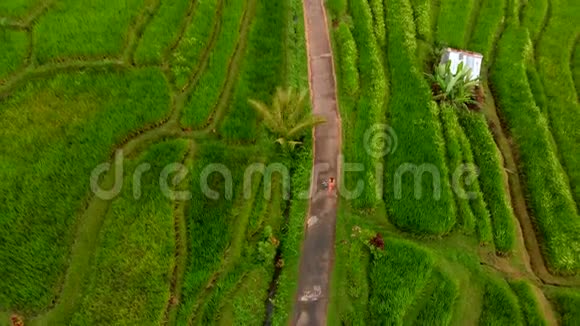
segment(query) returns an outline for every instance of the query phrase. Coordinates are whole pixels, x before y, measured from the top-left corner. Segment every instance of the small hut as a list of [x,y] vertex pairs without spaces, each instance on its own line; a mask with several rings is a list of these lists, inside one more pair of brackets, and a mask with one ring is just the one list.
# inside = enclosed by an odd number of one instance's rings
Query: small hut
[[441,60],[441,64],[445,64],[449,61],[451,61],[451,72],[455,74],[460,63],[463,62],[464,67],[467,67],[471,69],[471,80],[479,78],[481,71],[483,56],[482,54],[468,51],[461,50],[450,48],[446,48],[443,52]]

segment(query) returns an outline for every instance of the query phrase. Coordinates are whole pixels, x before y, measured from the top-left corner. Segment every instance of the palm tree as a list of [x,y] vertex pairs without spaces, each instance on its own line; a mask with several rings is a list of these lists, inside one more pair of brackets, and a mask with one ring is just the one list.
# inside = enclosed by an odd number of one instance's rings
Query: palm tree
[[478,79],[471,79],[471,69],[464,66],[463,62],[460,63],[455,74],[451,70],[451,61],[446,62],[448,63],[438,65],[434,70],[434,75],[428,75],[431,80],[437,87],[437,93],[434,97],[435,100],[456,108],[468,108],[468,104],[474,104],[478,102],[473,100],[475,87],[478,85]]
[[298,141],[305,133],[313,127],[326,121],[323,117],[313,115],[306,104],[307,95],[307,91],[296,92],[291,88],[285,89],[277,88],[270,107],[262,102],[252,99],[248,100],[251,105],[263,118],[264,123],[268,129],[279,137],[276,141],[284,148],[293,149],[302,142]]

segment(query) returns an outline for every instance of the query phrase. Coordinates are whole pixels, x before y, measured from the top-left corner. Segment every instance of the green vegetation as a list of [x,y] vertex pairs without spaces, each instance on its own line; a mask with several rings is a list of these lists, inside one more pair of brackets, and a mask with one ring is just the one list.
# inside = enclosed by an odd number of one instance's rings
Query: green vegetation
[[350,29],[347,24],[341,22],[335,33],[339,50],[338,56],[340,63],[341,82],[345,85],[342,87],[349,96],[356,96],[358,93],[360,88],[358,64],[358,53],[357,46],[354,40]]
[[0,58],[0,84],[3,79],[23,65],[28,51],[29,40],[25,32],[21,31],[0,28],[0,53],[4,54]]
[[[572,194],[576,204],[580,206],[580,148],[578,144],[580,140],[580,107],[570,67],[570,60],[578,38],[576,23],[580,15],[580,7],[575,0],[560,0],[552,2],[551,9],[551,18],[537,47],[538,71],[542,79],[547,99],[547,116],[552,133],[557,144],[556,150],[567,173]],[[580,226],[580,217],[576,216],[576,221]],[[576,257],[580,257],[577,251]]]
[[[418,233],[444,234],[450,231],[456,220],[446,164],[445,165],[444,142],[438,121],[432,106],[430,92],[417,67],[417,63],[414,59],[415,47],[414,32],[411,8],[407,0],[391,0],[388,11],[387,27],[389,31],[388,48],[388,60],[391,79],[391,94],[389,104],[389,114],[390,126],[395,130],[400,145],[394,153],[388,156],[385,189],[385,199],[391,220],[401,229]],[[441,176],[440,188],[435,189],[433,185],[433,176],[414,175],[411,171],[402,175],[400,168],[412,164],[418,169],[425,164],[434,167]],[[416,182],[422,186],[421,198],[417,199],[418,194],[414,186]],[[398,184],[397,176],[402,180],[402,184]],[[398,194],[395,190],[401,190]],[[439,191],[440,196],[435,195]]]
[[372,208],[376,206],[380,198],[381,193],[377,194],[377,183],[376,176],[369,171],[374,171],[376,164],[381,162],[381,158],[368,152],[366,148],[370,144],[365,144],[367,132],[378,124],[384,123],[385,119],[386,99],[385,95],[388,91],[387,83],[381,58],[381,53],[373,27],[373,18],[371,9],[366,1],[356,0],[350,3],[350,8],[354,21],[353,35],[359,49],[359,65],[361,89],[359,100],[356,106],[357,115],[354,126],[354,139],[356,146],[353,147],[353,152],[348,152],[346,157],[353,162],[362,163],[365,167],[365,186],[362,196],[354,201],[356,206],[363,208]]
[[428,42],[433,42],[433,35],[432,26],[433,24],[431,20],[434,10],[432,5],[431,0],[412,0],[411,3],[413,7],[414,14],[416,27],[417,37],[422,40]]
[[431,281],[428,281],[433,283],[435,288],[426,299],[427,299],[426,305],[422,308],[416,320],[416,323],[422,325],[450,325],[453,312],[453,307],[458,296],[458,284],[450,277],[436,270],[432,274]]
[[530,35],[531,40],[536,41],[541,36],[542,30],[545,21],[548,14],[548,7],[549,5],[547,0],[529,0],[522,3],[523,7],[522,12],[522,19],[521,23],[523,27],[527,28]]
[[37,0],[11,0],[9,1],[4,1],[0,2],[0,16],[18,17],[23,16],[31,10],[39,1]]
[[[96,165],[107,160],[114,145],[119,143],[133,131],[161,120],[167,113],[169,98],[162,74],[158,69],[144,69],[129,73],[112,73],[102,72],[59,74],[48,79],[32,81],[0,104],[0,123],[5,127],[0,130],[1,177],[3,181],[0,187],[3,194],[0,211],[2,215],[0,237],[6,249],[0,252],[0,265],[5,266],[1,273],[0,282],[4,290],[0,297],[0,305],[23,311],[35,311],[48,305],[63,275],[78,213],[82,208],[87,195],[89,176]],[[22,137],[22,130],[26,130],[26,137]]]
[[564,326],[568,326],[577,325],[580,321],[580,294],[577,290],[567,289],[558,289],[550,288],[548,292],[548,296],[555,305],[560,318],[559,317],[560,323]]
[[440,64],[434,68],[434,74],[428,76],[429,78],[437,89],[434,99],[445,106],[448,106],[457,109],[468,109],[468,104],[476,104],[476,101],[473,100],[475,89],[478,83],[478,79],[471,79],[471,69],[464,66],[462,62],[459,64],[455,73],[451,72],[451,61],[447,61],[447,64]]
[[519,303],[523,313],[524,319],[526,325],[546,325],[548,324],[542,312],[538,302],[536,298],[533,287],[529,282],[520,280],[509,283],[512,289],[518,297]]
[[[152,20],[143,33],[141,40],[135,52],[135,62],[138,64],[161,64],[166,52],[176,38],[178,33],[178,29],[183,23],[190,1],[186,0],[179,0],[177,1],[161,1],[159,8]],[[191,60],[193,65],[195,65],[195,60]]]
[[312,130],[313,127],[326,121],[320,116],[313,115],[307,103],[309,99],[305,90],[297,92],[291,88],[287,89],[278,88],[273,98],[270,106],[259,101],[250,99],[249,101],[252,106],[260,115],[263,119],[264,125],[274,134],[279,137],[275,142],[279,144],[286,150],[294,150],[297,145],[302,144],[301,140],[307,132]]
[[505,281],[490,277],[485,284],[485,292],[483,298],[483,310],[480,319],[480,325],[524,325],[524,320],[518,303],[518,299]]
[[505,118],[516,143],[518,144],[523,173],[526,177],[527,190],[529,194],[530,205],[544,241],[544,249],[549,266],[554,272],[567,273],[577,271],[580,267],[580,221],[564,171],[559,161],[552,141],[547,121],[535,104],[527,79],[524,61],[530,50],[527,30],[510,25],[506,30],[499,44],[498,55],[491,77],[497,96],[499,108]]
[[199,64],[202,56],[203,51],[207,49],[212,36],[212,32],[220,26],[219,20],[221,19],[222,4],[223,0],[205,0],[197,2],[191,20],[170,59],[170,64],[172,72],[175,78],[176,85],[180,88],[187,84],[189,78]]
[[475,24],[474,30],[468,45],[469,49],[480,53],[483,55],[486,62],[490,62],[494,43],[497,39],[500,27],[505,12],[506,0],[479,0],[481,3],[481,8]]
[[440,8],[440,12],[437,24],[436,38],[439,43],[448,45],[455,48],[464,48],[470,37],[469,32],[471,30],[470,25],[471,24],[470,19],[475,0],[447,0],[445,1],[441,1]]
[[385,251],[374,254],[369,272],[370,282],[370,291],[368,310],[371,324],[398,324],[404,316],[406,307],[410,305],[426,283],[432,270],[433,258],[425,251],[410,243],[392,240],[385,243]]
[[110,1],[104,0],[63,0],[56,3],[34,26],[35,47],[34,52],[36,58],[41,64],[54,59],[90,57],[92,58],[113,57],[120,55],[126,43],[128,30],[131,24],[139,15],[144,4],[145,0]]
[[[118,198],[114,200],[107,214],[102,230],[87,289],[84,293],[83,303],[73,319],[72,324],[130,324],[151,325],[160,323],[170,295],[169,290],[170,275],[173,269],[175,241],[172,203],[162,194],[159,182],[160,173],[168,164],[181,161],[185,153],[185,141],[181,140],[159,144],[152,147],[141,157],[125,167],[127,171],[133,172],[140,164],[151,164],[151,169],[144,173],[139,185],[134,184],[132,172],[125,179],[124,190]],[[134,187],[140,187],[141,195],[137,200],[134,196]]]
[[284,19],[285,13],[284,4],[278,1],[257,2],[256,15],[250,33],[244,61],[229,110],[229,113],[221,126],[220,131],[226,140],[237,142],[251,141],[256,139],[258,128],[257,115],[248,102],[248,98],[265,101],[271,97],[277,87],[281,85],[285,77],[284,64],[284,45],[285,39],[284,34],[285,28]]
[[241,39],[240,30],[244,13],[248,15],[248,5],[243,1],[226,3],[223,9],[221,27],[215,46],[211,52],[207,68],[202,74],[195,86],[193,92],[189,98],[181,119],[181,124],[197,129],[204,127],[213,111],[215,110],[228,77],[229,70],[236,68],[231,66],[234,54],[241,42],[245,42],[245,39]]

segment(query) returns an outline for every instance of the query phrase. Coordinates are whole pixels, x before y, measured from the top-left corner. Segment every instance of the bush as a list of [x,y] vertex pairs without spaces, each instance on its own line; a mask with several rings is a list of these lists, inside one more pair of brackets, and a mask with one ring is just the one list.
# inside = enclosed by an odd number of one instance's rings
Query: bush
[[[470,141],[475,162],[480,171],[480,176],[479,180],[484,198],[489,208],[490,213],[493,226],[493,236],[496,249],[502,252],[508,252],[512,250],[515,244],[515,230],[514,217],[509,198],[506,192],[504,175],[500,155],[486,122],[484,117],[478,113],[464,111],[460,116],[461,123]],[[480,235],[484,234],[488,228],[485,221],[480,221]]]
[[529,38],[525,29],[513,26],[509,26],[504,33],[499,45],[497,61],[492,72],[491,79],[497,95],[499,109],[505,119],[518,147],[529,198],[529,204],[544,242],[543,247],[548,265],[553,272],[569,273],[580,270],[580,221],[567,179],[555,151],[547,121],[535,104],[527,80],[524,63],[529,49]]
[[[390,3],[387,20],[389,35],[387,46],[388,59],[392,90],[389,105],[390,125],[398,136],[398,149],[386,158],[387,168],[385,187],[385,200],[388,204],[389,216],[399,228],[417,233],[444,234],[450,231],[456,221],[453,206],[453,200],[449,183],[449,173],[445,162],[444,141],[436,114],[431,102],[431,92],[420,71],[414,56],[416,49],[412,11],[407,0],[395,0]],[[415,198],[413,177],[409,178],[409,172],[402,180],[402,193],[395,194],[396,177],[402,167],[410,164],[420,168],[425,164],[436,169],[441,177],[440,198],[436,198],[433,186],[431,177],[422,178],[421,183],[423,190],[427,190],[419,200]]]

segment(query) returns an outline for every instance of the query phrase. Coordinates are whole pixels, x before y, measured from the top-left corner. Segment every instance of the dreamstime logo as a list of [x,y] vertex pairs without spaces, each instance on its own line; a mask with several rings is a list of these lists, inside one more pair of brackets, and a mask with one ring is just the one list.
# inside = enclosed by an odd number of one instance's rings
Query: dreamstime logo
[[[228,166],[222,163],[207,164],[198,175],[193,175],[183,163],[172,163],[163,167],[159,174],[158,183],[162,194],[170,200],[185,201],[192,199],[192,192],[184,189],[183,184],[197,184],[203,195],[209,200],[233,200],[235,184],[241,184],[244,199],[249,199],[254,195],[256,182],[261,183],[264,199],[270,200],[275,187],[279,189],[284,200],[288,200],[290,196],[291,173],[289,168],[281,163],[252,163],[244,169],[242,184],[234,182],[234,174]],[[364,135],[363,143],[366,153],[373,158],[374,166],[370,168],[364,164],[347,162],[341,154],[335,162],[319,162],[315,164],[312,171],[314,180],[309,189],[298,189],[297,199],[309,199],[313,196],[332,192],[342,198],[350,200],[359,198],[370,184],[376,185],[373,190],[378,200],[383,197],[385,176],[383,158],[388,155],[394,154],[399,145],[397,135],[389,125],[377,124],[368,129]],[[428,192],[433,200],[440,200],[445,181],[449,185],[458,198],[466,200],[476,199],[477,193],[465,189],[473,184],[479,176],[479,169],[472,164],[461,164],[448,176],[450,180],[446,181],[447,174],[442,174],[438,166],[430,163],[417,164],[413,163],[404,163],[399,165],[390,178],[395,200],[402,200],[411,193],[415,200],[423,199]],[[101,163],[91,172],[90,187],[96,197],[105,200],[111,200],[117,197],[122,191],[125,178],[124,155],[122,150],[116,152],[112,163]],[[133,198],[138,201],[142,196],[142,180],[145,175],[151,172],[152,166],[148,163],[142,163],[135,167],[132,177]],[[354,181],[355,189],[347,189],[346,182],[341,182],[349,173],[356,173],[357,178],[348,178]],[[331,175],[331,166],[341,166],[341,176]],[[328,184],[331,176],[338,181],[336,187]],[[426,184],[430,184],[427,191],[423,189]]]

